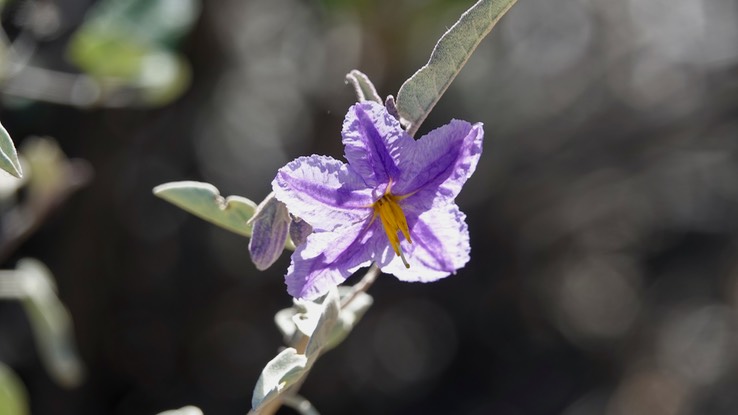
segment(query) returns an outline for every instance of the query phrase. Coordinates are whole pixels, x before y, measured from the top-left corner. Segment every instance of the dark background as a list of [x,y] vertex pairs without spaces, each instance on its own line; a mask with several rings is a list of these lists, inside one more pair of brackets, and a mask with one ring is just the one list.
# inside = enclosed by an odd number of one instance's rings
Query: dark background
[[[301,391],[323,414],[371,414],[622,415],[737,414],[738,185],[738,3],[731,0],[520,0],[485,40],[423,126],[422,133],[456,118],[485,123],[485,149],[476,172],[457,200],[471,227],[472,261],[456,275],[432,284],[406,284],[385,275],[369,290],[376,302],[345,343],[320,359]],[[249,410],[252,389],[264,364],[275,355],[282,343],[272,315],[291,304],[282,279],[289,261],[287,253],[268,272],[258,273],[247,257],[247,240],[198,219],[151,195],[151,187],[168,181],[195,180],[212,182],[224,195],[237,194],[258,201],[267,194],[274,172],[293,157],[315,153],[341,157],[340,128],[346,110],[356,98],[342,79],[354,67],[368,74],[382,95],[395,94],[402,82],[426,61],[436,40],[472,2],[431,0],[373,1],[226,0],[205,2],[201,15],[181,49],[193,67],[192,85],[182,98],[163,108],[82,109],[45,103],[16,106],[7,98],[0,117],[17,144],[32,135],[52,135],[68,156],[87,160],[96,171],[93,180],[64,203],[3,267],[29,256],[42,260],[56,275],[60,297],[72,313],[79,351],[88,371],[86,381],[76,389],[62,389],[51,380],[41,364],[22,307],[0,302],[0,359],[18,372],[28,390],[33,414],[150,414],[191,404],[210,414],[244,414]],[[47,66],[67,68],[60,49],[91,2],[58,1],[68,27],[36,51]],[[2,16],[12,35],[12,17]]]

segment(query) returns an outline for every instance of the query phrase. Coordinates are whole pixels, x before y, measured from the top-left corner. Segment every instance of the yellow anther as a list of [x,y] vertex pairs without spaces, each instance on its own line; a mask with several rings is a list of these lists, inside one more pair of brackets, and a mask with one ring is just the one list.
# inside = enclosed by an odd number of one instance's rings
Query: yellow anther
[[409,243],[412,243],[406,219],[404,214],[398,202],[401,198],[391,194],[388,187],[387,192],[378,200],[372,206],[374,210],[374,217],[379,216],[390,243],[396,255],[400,257],[407,268],[409,268],[409,264],[405,258],[400,246],[398,232],[401,232],[402,234]]

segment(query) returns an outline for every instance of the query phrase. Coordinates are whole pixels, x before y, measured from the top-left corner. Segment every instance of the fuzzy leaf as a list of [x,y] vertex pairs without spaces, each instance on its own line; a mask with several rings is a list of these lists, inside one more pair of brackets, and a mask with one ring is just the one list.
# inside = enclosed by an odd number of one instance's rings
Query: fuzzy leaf
[[191,181],[165,183],[153,188],[153,193],[157,196],[199,217],[223,228],[247,237],[251,236],[251,226],[247,223],[256,212],[256,204],[247,198],[236,196],[222,197],[218,189],[211,184]]
[[339,320],[340,311],[340,300],[337,289],[334,287],[326,295],[321,304],[321,312],[311,336],[306,349],[306,356],[312,361],[316,360],[323,349],[328,347],[335,327]]
[[20,178],[22,175],[22,171],[21,167],[14,144],[8,133],[0,123],[0,168],[4,170],[15,177]]
[[438,41],[427,64],[422,67],[401,86],[397,98],[397,108],[407,127],[410,134],[414,134],[467,61],[480,42],[491,30],[497,22],[512,6],[517,0],[480,0],[464,13],[460,18]]
[[252,398],[252,409],[257,412],[259,407],[269,402],[280,393],[299,380],[307,371],[308,360],[306,356],[297,353],[296,349],[290,347],[285,349],[281,352],[265,366],[256,384]]
[[[331,349],[339,345],[348,335],[373,303],[373,298],[369,294],[361,292],[357,295],[347,306],[341,309],[339,317],[325,345],[325,350]],[[339,287],[339,292],[344,288],[348,287]]]
[[357,96],[357,101],[374,101],[381,104],[382,100],[373,84],[366,74],[354,69],[346,75],[346,82],[350,83],[353,87]]

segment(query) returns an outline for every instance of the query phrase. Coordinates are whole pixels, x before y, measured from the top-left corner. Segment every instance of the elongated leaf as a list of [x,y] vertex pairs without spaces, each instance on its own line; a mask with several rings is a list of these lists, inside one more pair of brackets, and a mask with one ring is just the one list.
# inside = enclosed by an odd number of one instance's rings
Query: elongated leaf
[[22,175],[22,171],[21,167],[14,144],[4,127],[0,123],[0,168],[19,179]]
[[153,189],[153,193],[157,196],[207,221],[243,236],[250,237],[252,229],[248,222],[254,214],[257,206],[254,202],[246,198],[238,196],[230,196],[224,199],[216,187],[207,183],[191,181],[182,181],[180,182],[172,182],[160,185]]
[[436,45],[427,64],[422,67],[401,86],[397,98],[397,107],[400,115],[408,128],[408,132],[413,135],[462,68],[481,41],[491,30],[497,22],[512,6],[517,0],[480,0],[464,13],[460,18],[440,39]]
[[277,396],[283,391],[296,382],[307,373],[308,360],[306,356],[297,353],[296,349],[290,347],[285,349],[280,353],[265,366],[256,384],[252,398],[252,409],[257,412],[259,407],[267,403]]
[[85,369],[76,349],[73,333],[72,321],[68,311],[56,294],[56,286],[50,271],[39,261],[28,258],[18,261],[17,271],[22,276],[26,294],[22,299],[22,303],[27,313],[37,342],[37,346],[43,362],[51,377],[59,384],[66,387],[75,387],[83,380]]

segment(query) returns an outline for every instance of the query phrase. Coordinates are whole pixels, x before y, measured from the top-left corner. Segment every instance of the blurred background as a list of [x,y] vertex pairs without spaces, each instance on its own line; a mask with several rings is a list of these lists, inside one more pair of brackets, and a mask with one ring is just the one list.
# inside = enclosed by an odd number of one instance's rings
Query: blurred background
[[[346,342],[320,359],[301,391],[323,414],[669,415],[738,413],[738,126],[738,2],[731,0],[520,0],[481,45],[423,126],[421,134],[456,118],[485,123],[485,150],[477,170],[458,199],[470,226],[473,259],[459,274],[433,284],[406,284],[384,275],[370,290],[376,302]],[[276,170],[294,157],[316,153],[341,157],[340,129],[345,111],[356,100],[343,75],[356,67],[370,76],[381,95],[395,94],[404,80],[425,63],[436,40],[472,2],[457,0],[401,0],[390,2],[323,0],[148,0],[3,0],[0,45],[0,119],[24,155],[42,139],[59,164],[49,177],[62,178],[59,190],[37,208],[33,231],[7,242],[15,217],[5,213],[34,200],[32,189],[12,190],[2,204],[2,269],[13,269],[20,258],[37,257],[55,276],[59,297],[69,310],[85,377],[64,387],[44,367],[25,309],[18,302],[0,301],[0,361],[13,370],[26,390],[32,414],[149,414],[193,404],[208,414],[245,414],[250,407],[252,389],[262,369],[283,344],[272,315],[291,304],[282,279],[290,258],[286,253],[268,272],[257,272],[247,256],[248,240],[205,222],[151,195],[151,187],[168,181],[195,180],[213,183],[225,195],[242,195],[258,202],[268,193]]]

